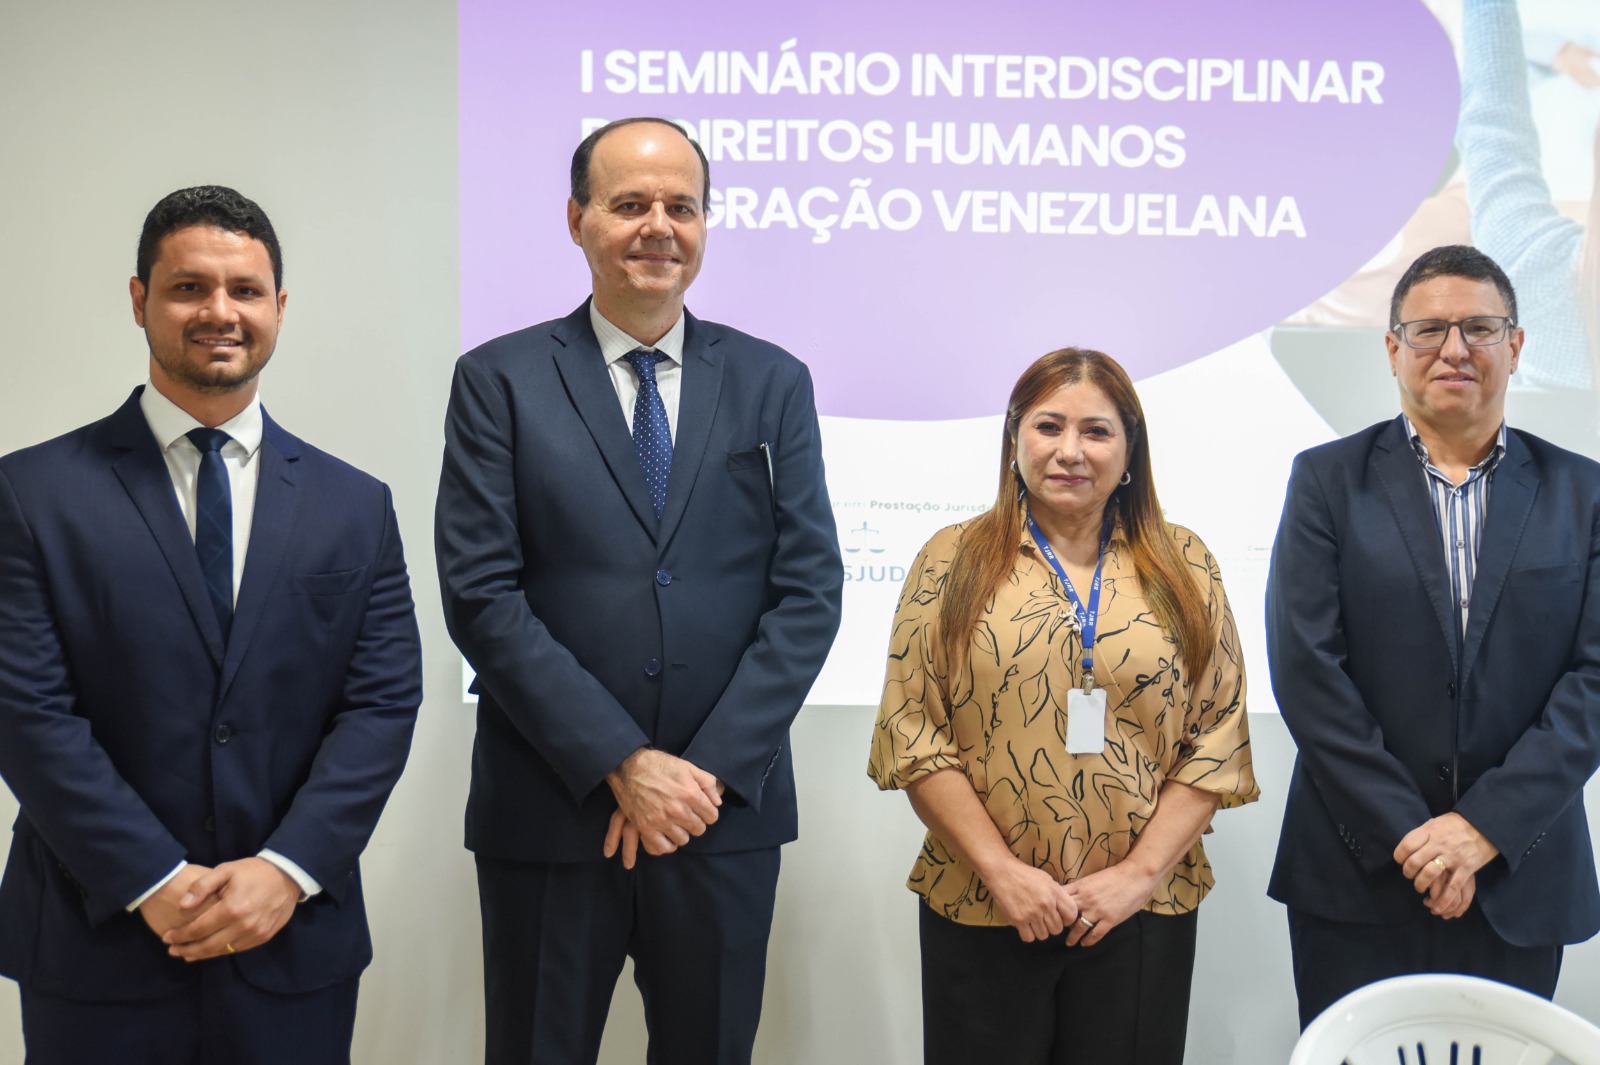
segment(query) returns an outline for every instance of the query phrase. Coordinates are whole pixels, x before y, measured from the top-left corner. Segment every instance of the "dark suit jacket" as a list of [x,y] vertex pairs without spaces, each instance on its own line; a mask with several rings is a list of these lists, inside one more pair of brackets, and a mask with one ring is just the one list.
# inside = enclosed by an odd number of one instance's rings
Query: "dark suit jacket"
[[0,772],[22,805],[0,891],[0,972],[38,990],[82,1000],[138,999],[171,993],[198,970],[172,958],[128,904],[184,859],[209,865],[273,849],[298,864],[324,887],[267,945],[210,964],[230,964],[261,989],[304,992],[348,979],[371,957],[357,862],[406,758],[420,691],[420,649],[398,532],[387,487],[265,421],[253,526],[230,639],[225,646],[163,457],[138,405],[139,390],[109,418],[0,459]]
[[779,348],[728,328],[687,316],[679,415],[665,510],[657,522],[624,415],[583,305],[567,317],[497,338],[460,358],[446,422],[446,446],[436,516],[436,551],[447,623],[454,639],[477,672],[480,697],[466,844],[480,855],[542,862],[597,859],[615,801],[603,778],[631,752],[646,744],[684,757],[723,780],[729,793],[717,823],[691,846],[702,853],[774,846],[796,837],[797,817],[787,730],[815,678],[838,626],[843,569],[825,484],[811,382],[805,366]]
[[1600,929],[1600,899],[1581,791],[1600,760],[1600,465],[1514,430],[1492,481],[1465,637],[1461,637],[1439,532],[1418,460],[1398,419],[1308,451],[1296,458],[1273,554],[1267,599],[1269,653],[1275,696],[1299,749],[1269,894],[1310,914],[1336,920],[1389,923],[1428,915],[1391,855],[1403,835],[1432,817],[1454,809],[1486,836],[1502,854],[1478,873],[1476,902],[1499,936],[1524,947],[1578,942]]

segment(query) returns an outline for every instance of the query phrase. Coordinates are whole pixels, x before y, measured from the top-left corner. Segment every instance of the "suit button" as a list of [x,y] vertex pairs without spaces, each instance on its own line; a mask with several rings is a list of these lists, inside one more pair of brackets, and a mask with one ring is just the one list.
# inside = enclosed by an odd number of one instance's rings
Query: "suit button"
[[645,665],[645,671],[647,675],[653,677],[658,675],[661,671],[661,665],[659,660],[652,658],[647,661]]
[[214,734],[215,741],[219,744],[226,744],[232,736],[232,730],[230,726],[226,724],[222,724],[217,727]]
[[204,828],[207,833],[215,833],[216,829],[216,822],[214,816],[207,816],[204,821]]
[[670,584],[672,579],[671,573],[668,570],[662,569],[656,572],[655,577],[656,583],[661,586],[666,586]]
[[1451,766],[1442,764],[1437,767],[1437,772],[1438,776],[1441,781],[1450,781],[1452,774]]
[[1447,694],[1449,698],[1454,699],[1457,693],[1457,685],[1453,682],[1449,682],[1447,685]]

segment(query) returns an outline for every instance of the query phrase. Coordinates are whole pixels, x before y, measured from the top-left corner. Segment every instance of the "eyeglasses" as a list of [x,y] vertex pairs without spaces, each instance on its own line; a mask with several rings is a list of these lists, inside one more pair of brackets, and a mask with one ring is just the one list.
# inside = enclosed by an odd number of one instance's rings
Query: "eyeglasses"
[[1428,319],[1394,324],[1392,329],[1410,348],[1425,350],[1439,349],[1445,344],[1452,328],[1459,327],[1462,339],[1469,346],[1477,347],[1493,345],[1504,340],[1515,323],[1509,316],[1477,316],[1458,321]]

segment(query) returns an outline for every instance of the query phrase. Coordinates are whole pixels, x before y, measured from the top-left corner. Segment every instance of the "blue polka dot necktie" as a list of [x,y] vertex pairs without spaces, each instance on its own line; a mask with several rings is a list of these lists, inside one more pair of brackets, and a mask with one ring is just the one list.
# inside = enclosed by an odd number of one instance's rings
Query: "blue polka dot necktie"
[[624,356],[638,376],[639,386],[634,407],[632,431],[636,449],[657,518],[661,516],[665,501],[673,448],[670,428],[664,404],[659,392],[656,375],[657,363],[667,357],[658,352],[639,349]]
[[186,434],[201,453],[196,492],[195,527],[195,545],[209,595],[226,641],[230,630],[233,611],[233,575],[232,506],[229,478],[220,450],[232,437],[218,429],[197,428]]

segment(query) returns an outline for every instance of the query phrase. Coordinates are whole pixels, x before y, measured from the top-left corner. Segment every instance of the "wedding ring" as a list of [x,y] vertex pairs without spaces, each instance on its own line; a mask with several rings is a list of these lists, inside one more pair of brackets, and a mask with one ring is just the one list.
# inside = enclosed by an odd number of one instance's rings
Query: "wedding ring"
[[1449,868],[1440,856],[1436,856],[1432,861],[1432,864],[1436,865],[1442,873],[1449,873]]

